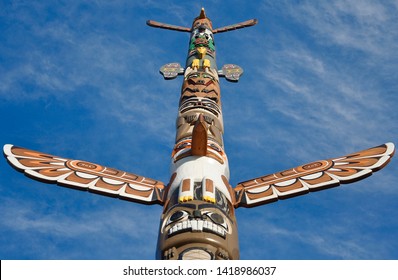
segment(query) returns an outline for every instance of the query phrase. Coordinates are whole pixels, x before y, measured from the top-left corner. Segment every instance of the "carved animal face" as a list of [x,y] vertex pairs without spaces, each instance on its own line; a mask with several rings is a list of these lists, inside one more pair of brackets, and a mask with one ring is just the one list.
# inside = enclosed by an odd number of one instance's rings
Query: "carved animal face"
[[183,232],[207,232],[225,238],[227,234],[231,234],[232,222],[228,216],[215,205],[211,204],[192,204],[188,202],[179,205],[171,210],[165,217],[163,221],[162,228],[163,233],[167,234],[168,238]]
[[239,258],[238,239],[236,222],[232,206],[226,200],[222,201],[218,196],[217,204],[213,204],[200,200],[194,200],[176,204],[168,209],[162,216],[158,246],[162,252],[158,252],[158,257],[165,259],[190,259],[194,258],[213,259],[234,259]]

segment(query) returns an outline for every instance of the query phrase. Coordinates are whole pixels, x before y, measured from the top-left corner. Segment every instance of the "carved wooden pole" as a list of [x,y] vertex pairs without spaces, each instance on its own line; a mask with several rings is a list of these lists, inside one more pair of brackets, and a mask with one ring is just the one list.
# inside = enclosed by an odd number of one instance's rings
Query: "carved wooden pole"
[[349,183],[362,179],[383,168],[394,154],[394,144],[388,143],[359,152],[332,159],[317,161],[294,168],[242,182],[233,189],[229,182],[229,169],[222,136],[224,132],[221,104],[219,77],[225,77],[228,81],[237,82],[243,71],[238,65],[229,64],[218,69],[216,62],[216,54],[214,34],[230,31],[257,24],[257,20],[251,20],[221,28],[214,29],[203,8],[190,28],[177,26],[151,21],[146,22],[149,26],[191,33],[188,54],[185,67],[181,67],[179,63],[169,63],[159,69],[165,79],[172,79],[183,74],[183,81],[176,125],[176,138],[171,157],[171,178],[167,185],[159,181],[85,161],[67,159],[10,145],[4,145],[4,154],[11,165],[34,179],[141,203],[163,205],[158,238],[157,259],[239,259],[239,249],[235,209],[239,207],[252,207],[326,188],[337,186],[342,183]]
[[[178,63],[168,64],[161,68],[161,72],[167,80],[182,73],[184,77],[178,111],[176,141],[172,154],[172,173],[166,194],[165,205],[161,220],[160,233],[158,243],[158,258],[169,259],[215,259],[239,259],[239,252],[236,219],[234,211],[235,197],[229,182],[229,170],[227,157],[225,153],[222,136],[224,131],[221,104],[219,77],[216,60],[216,52],[212,24],[202,8],[200,15],[195,19],[189,32],[191,32],[189,47],[185,68],[181,68]],[[242,72],[240,68],[234,67],[238,70],[235,79],[237,80]],[[150,20],[147,24],[155,26]],[[156,26],[162,27],[161,23]]]

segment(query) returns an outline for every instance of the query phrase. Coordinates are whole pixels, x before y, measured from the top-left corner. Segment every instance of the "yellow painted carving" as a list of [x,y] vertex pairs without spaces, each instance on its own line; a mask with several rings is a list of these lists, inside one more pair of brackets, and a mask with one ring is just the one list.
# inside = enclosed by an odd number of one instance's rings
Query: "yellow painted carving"
[[200,46],[196,48],[198,58],[193,60],[192,63],[191,67],[194,68],[199,68],[200,66],[200,61],[203,60],[203,68],[210,68],[211,65],[210,60],[204,58],[207,52],[207,48],[202,46]]
[[200,60],[198,59],[194,59],[192,63],[192,68],[199,68],[200,64]]
[[179,202],[183,202],[192,201],[193,199],[193,197],[191,196],[180,196],[179,198]]
[[216,203],[216,199],[214,197],[208,196],[204,196],[203,199],[204,201],[209,202],[215,204]]
[[210,60],[206,59],[204,59],[203,64],[203,68],[210,68],[211,65]]
[[196,48],[198,55],[199,58],[202,59],[203,59],[206,54],[207,50],[207,48],[202,46]]

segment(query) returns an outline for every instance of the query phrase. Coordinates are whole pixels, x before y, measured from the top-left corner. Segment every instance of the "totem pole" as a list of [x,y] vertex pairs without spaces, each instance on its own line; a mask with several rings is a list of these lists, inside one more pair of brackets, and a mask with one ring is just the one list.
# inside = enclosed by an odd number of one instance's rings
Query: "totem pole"
[[234,30],[255,25],[258,21],[250,20],[225,27],[213,29],[212,23],[202,8],[200,15],[194,20],[191,28],[177,26],[151,21],[146,22],[149,26],[191,33],[188,54],[185,67],[177,63],[166,64],[159,70],[165,79],[172,79],[183,74],[183,80],[176,126],[176,137],[171,156],[171,176],[168,184],[145,177],[84,161],[67,159],[10,145],[4,145],[4,154],[11,165],[31,178],[68,187],[75,188],[145,204],[159,204],[163,206],[160,223],[156,258],[164,259],[239,259],[239,250],[235,209],[239,207],[253,207],[318,190],[337,186],[342,183],[350,183],[364,178],[381,169],[388,163],[394,152],[394,145],[389,143],[337,158],[317,161],[287,170],[242,182],[233,188],[229,182],[229,169],[223,141],[223,123],[219,79],[223,76],[227,81],[237,82],[243,71],[238,65],[227,64],[219,70],[216,63],[215,34]]

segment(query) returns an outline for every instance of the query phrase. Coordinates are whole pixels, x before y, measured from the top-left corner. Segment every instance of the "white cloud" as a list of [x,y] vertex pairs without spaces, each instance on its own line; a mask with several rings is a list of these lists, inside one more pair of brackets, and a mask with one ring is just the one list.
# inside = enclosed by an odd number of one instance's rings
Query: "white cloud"
[[396,10],[391,2],[382,4],[372,1],[350,1],[343,0],[339,1],[319,2],[315,3],[306,1],[297,6],[286,9],[290,15],[294,17],[299,24],[304,24],[316,34],[318,39],[326,39],[325,43],[332,43],[356,49],[374,54],[385,55],[386,52],[391,54],[391,49],[387,46],[391,45],[391,35],[396,34]]
[[[36,258],[61,259],[86,258],[93,253],[85,252],[90,248],[97,253],[98,258],[146,258],[153,258],[156,247],[157,230],[160,212],[160,208],[135,207],[134,205],[121,203],[117,205],[108,202],[105,207],[94,206],[90,212],[86,207],[80,214],[78,209],[62,212],[63,204],[50,205],[36,201],[35,204],[23,202],[15,200],[3,200],[0,207],[3,218],[1,222],[2,229],[10,234],[16,234],[24,237],[19,246],[38,249]],[[3,252],[12,251],[14,244],[2,244]],[[110,245],[115,249],[105,253],[100,251]],[[28,249],[23,255],[28,259],[32,249]],[[67,195],[65,199],[71,199],[74,195]],[[133,248],[128,248],[131,244],[135,244]],[[134,212],[126,213],[127,209]],[[80,247],[77,255],[76,248]],[[38,241],[41,245],[37,246]],[[118,253],[123,255],[117,256]]]
[[[258,77],[242,77],[250,80],[251,86],[257,93],[254,97],[261,100],[261,106],[252,105],[253,110],[261,110],[265,120],[261,123],[256,116],[254,121],[246,118],[248,125],[257,125],[259,131],[272,130],[264,136],[252,135],[257,142],[266,144],[270,133],[293,148],[299,142],[304,154],[312,154],[314,142],[322,146],[322,151],[330,151],[342,144],[345,148],[342,153],[380,144],[387,141],[395,141],[394,132],[398,127],[395,121],[396,111],[391,101],[392,95],[385,91],[395,88],[393,82],[384,83],[393,80],[391,69],[396,58],[395,51],[398,41],[396,23],[394,10],[389,10],[389,4],[383,5],[371,2],[356,4],[351,1],[333,1],[325,3],[303,2],[298,5],[291,5],[286,2],[263,6],[262,11],[266,12],[270,10],[281,12],[277,16],[293,19],[294,23],[278,26],[274,23],[270,24],[270,30],[264,35],[259,32],[254,40],[253,51],[247,58],[257,69]],[[291,137],[284,137],[277,125],[283,125],[286,130],[292,128]],[[274,126],[270,127],[269,117],[274,121]],[[336,40],[345,37],[348,41]]]

